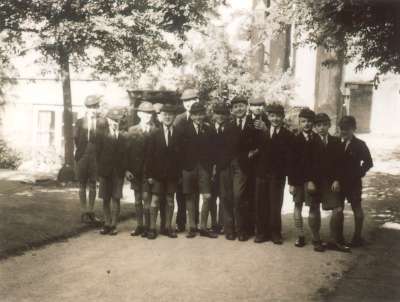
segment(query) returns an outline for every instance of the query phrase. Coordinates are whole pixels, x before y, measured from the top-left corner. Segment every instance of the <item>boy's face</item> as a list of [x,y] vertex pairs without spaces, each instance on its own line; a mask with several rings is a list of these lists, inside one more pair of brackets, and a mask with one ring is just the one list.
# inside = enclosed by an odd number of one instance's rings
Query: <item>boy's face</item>
[[186,101],[183,102],[183,105],[186,111],[189,111],[194,103],[197,103],[199,101],[196,97],[196,99],[193,99]]
[[144,112],[139,111],[138,113],[138,117],[139,117],[141,122],[147,124],[151,121],[152,115],[152,113]]
[[161,112],[160,115],[161,115],[162,123],[166,126],[168,127],[172,125],[174,121],[175,117],[175,114],[170,112]]
[[160,122],[162,122],[162,116],[161,112],[160,112],[156,114],[157,120]]
[[313,121],[311,119],[303,117],[300,117],[299,120],[299,129],[307,133],[311,132],[313,127]]
[[282,126],[284,117],[280,114],[272,112],[271,112],[269,113],[268,114],[268,119],[273,127],[278,127]]
[[227,119],[227,116],[222,114],[215,114],[214,112],[213,118],[216,123],[221,124],[225,123]]
[[315,129],[319,135],[324,136],[326,136],[328,133],[331,125],[330,122],[326,121],[324,122],[319,122],[315,124]]
[[352,138],[354,134],[355,130],[356,129],[350,128],[341,128],[340,131],[340,135],[343,139],[347,140]]
[[243,103],[234,103],[232,107],[232,114],[237,118],[243,118],[245,115],[247,111],[247,105]]
[[262,114],[263,110],[263,105],[250,105],[249,108],[250,112],[256,116],[258,116]]
[[197,125],[201,125],[203,123],[205,116],[205,114],[203,113],[195,113],[197,114],[192,114],[191,117],[192,121]]

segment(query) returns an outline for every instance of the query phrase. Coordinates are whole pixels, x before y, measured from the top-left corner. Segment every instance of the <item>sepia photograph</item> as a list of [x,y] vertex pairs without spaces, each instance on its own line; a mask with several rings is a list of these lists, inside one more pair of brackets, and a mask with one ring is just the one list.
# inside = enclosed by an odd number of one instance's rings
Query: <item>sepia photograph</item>
[[400,0],[0,0],[0,302],[371,302],[400,302]]

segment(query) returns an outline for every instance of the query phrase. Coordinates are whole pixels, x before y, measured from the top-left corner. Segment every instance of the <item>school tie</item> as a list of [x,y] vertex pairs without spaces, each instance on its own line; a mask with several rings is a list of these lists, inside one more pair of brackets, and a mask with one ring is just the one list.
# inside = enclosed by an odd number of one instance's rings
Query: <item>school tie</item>
[[277,131],[276,127],[273,127],[273,132],[271,138],[274,139],[275,139],[277,135]]
[[239,118],[238,121],[238,125],[237,125],[240,129],[241,131],[242,129],[242,123],[243,119],[241,118]]

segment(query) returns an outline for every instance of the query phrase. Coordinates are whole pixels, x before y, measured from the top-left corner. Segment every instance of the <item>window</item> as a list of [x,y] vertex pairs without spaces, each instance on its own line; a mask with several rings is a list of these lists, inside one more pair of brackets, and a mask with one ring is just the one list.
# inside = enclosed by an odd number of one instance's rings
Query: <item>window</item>
[[44,146],[48,147],[50,146],[54,146],[55,140],[55,112],[53,111],[42,110],[38,112],[38,121],[37,140],[37,144],[40,146]]

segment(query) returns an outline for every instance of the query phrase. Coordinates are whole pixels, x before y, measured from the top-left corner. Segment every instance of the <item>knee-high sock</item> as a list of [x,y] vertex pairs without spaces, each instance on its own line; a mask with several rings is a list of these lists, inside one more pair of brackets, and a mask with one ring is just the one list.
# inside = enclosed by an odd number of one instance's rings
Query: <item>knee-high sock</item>
[[320,235],[321,219],[321,215],[320,211],[319,206],[317,207],[311,206],[310,209],[308,221],[310,229],[312,233],[313,241],[320,241]]
[[303,222],[302,211],[302,204],[298,203],[295,203],[294,214],[293,214],[296,231],[298,236],[304,236]]
[[330,236],[332,241],[335,242],[342,242],[343,240],[343,223],[344,217],[342,208],[337,208],[332,210],[332,212],[330,222]]
[[136,192],[135,190],[135,205],[137,221],[137,225],[138,227],[142,227],[143,225],[143,211],[144,213],[143,206],[143,201],[142,194],[139,193],[141,192]]
[[111,226],[112,221],[111,220],[111,210],[110,206],[111,200],[109,199],[104,199],[103,202],[103,212],[105,224],[105,226]]
[[201,210],[201,215],[200,228],[201,230],[205,230],[207,229],[208,215],[209,217],[210,207],[210,196],[203,195],[203,202]]
[[186,196],[185,194],[186,207],[188,218],[187,220],[189,225],[189,228],[192,229],[196,228],[196,224],[195,219],[196,213],[195,198],[194,194],[187,194]]
[[172,230],[172,221],[174,210],[174,200],[173,195],[171,196],[167,196],[165,202],[165,229],[168,230]]
[[362,236],[362,231],[364,218],[364,214],[363,210],[360,204],[360,206],[353,207],[354,220],[355,224],[354,237],[357,238],[361,238]]
[[89,212],[93,213],[94,209],[95,200],[96,198],[96,182],[90,182],[89,185],[89,205],[88,212]]
[[81,182],[79,189],[79,195],[80,203],[81,213],[86,213],[87,211],[87,206],[86,189],[86,184],[82,184]]
[[118,199],[112,199],[112,220],[111,224],[114,228],[117,224],[119,219],[120,211],[120,200]]

